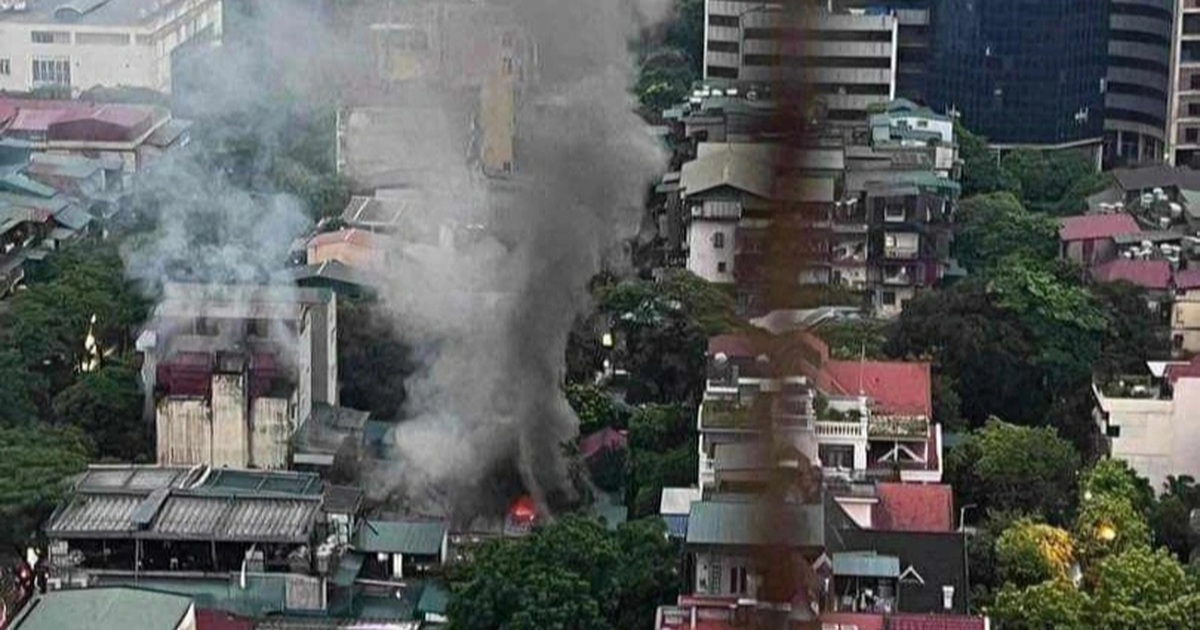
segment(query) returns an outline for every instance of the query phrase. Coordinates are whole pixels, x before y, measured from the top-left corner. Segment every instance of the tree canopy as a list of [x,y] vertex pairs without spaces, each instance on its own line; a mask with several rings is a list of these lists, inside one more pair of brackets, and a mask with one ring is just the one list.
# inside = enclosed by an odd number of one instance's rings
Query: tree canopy
[[0,544],[16,544],[28,536],[49,513],[60,496],[67,479],[85,468],[91,456],[86,440],[82,434],[72,428],[56,428],[36,424],[22,427],[0,427]]
[[610,629],[644,627],[653,620],[657,605],[668,602],[678,590],[679,575],[676,569],[676,550],[666,537],[663,524],[654,520],[629,522],[612,532],[595,520],[569,515],[539,528],[526,538],[491,541],[481,548],[473,561],[451,578],[452,595],[448,610],[452,630],[508,628],[515,630],[540,630],[544,628]]

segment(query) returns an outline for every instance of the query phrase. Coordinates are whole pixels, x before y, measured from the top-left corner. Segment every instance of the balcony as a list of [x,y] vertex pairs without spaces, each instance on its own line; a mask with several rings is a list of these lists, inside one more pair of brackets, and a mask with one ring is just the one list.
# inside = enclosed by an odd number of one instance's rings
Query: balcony
[[817,438],[834,438],[865,439],[868,435],[867,424],[859,422],[817,421],[815,424]]
[[700,429],[724,429],[747,430],[754,428],[754,423],[750,407],[741,405],[735,401],[719,400],[709,400],[702,403],[700,410]]
[[872,416],[867,423],[867,435],[873,439],[897,439],[906,440],[910,439],[923,441],[928,438],[930,429],[930,420],[924,416]]
[[909,260],[918,258],[919,254],[919,248],[910,246],[894,246],[884,248],[884,257],[890,259],[898,259]]
[[915,274],[911,274],[906,271],[899,273],[885,273],[882,280],[883,284],[893,286],[908,286],[913,284],[915,279]]

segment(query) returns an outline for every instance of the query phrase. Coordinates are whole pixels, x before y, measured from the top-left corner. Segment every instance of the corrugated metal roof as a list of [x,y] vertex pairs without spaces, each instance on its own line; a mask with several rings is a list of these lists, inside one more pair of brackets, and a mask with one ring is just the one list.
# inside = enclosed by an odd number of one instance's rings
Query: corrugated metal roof
[[833,573],[838,576],[879,577],[899,577],[900,571],[898,558],[894,556],[879,555],[874,552],[835,552],[832,556]]
[[360,527],[355,543],[356,550],[374,553],[397,553],[421,555],[437,555],[441,552],[442,543],[447,531],[446,524],[439,522],[388,521],[368,520]]
[[164,505],[156,522],[146,533],[147,538],[192,538],[208,540],[264,541],[303,541],[307,539],[320,504],[319,499],[250,498],[209,496],[173,496]]
[[131,516],[142,501],[142,496],[106,494],[103,495],[77,495],[68,504],[52,517],[46,528],[48,534],[85,533],[96,534],[132,532]]
[[731,502],[700,501],[692,503],[688,521],[687,544],[747,546],[770,544],[784,544],[796,547],[819,546],[824,544],[823,505],[813,504],[784,506],[781,514],[772,514],[770,510],[759,504],[751,502]]
[[344,554],[341,558],[337,569],[332,579],[332,583],[337,586],[344,587],[351,586],[357,578],[364,563],[365,555],[358,553],[350,552]]
[[39,597],[13,623],[11,630],[57,630],[86,628],[92,630],[176,630],[192,606],[192,599],[183,596],[122,587],[53,591]]

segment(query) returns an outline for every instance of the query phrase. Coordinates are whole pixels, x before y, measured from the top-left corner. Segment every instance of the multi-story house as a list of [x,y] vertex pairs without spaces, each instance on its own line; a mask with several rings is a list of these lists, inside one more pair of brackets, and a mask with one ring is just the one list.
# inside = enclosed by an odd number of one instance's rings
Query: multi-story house
[[755,442],[769,423],[774,433],[808,461],[820,465],[825,475],[853,480],[865,479],[939,483],[942,470],[942,442],[940,426],[932,421],[929,365],[925,363],[833,360],[821,340],[802,334],[778,340],[747,336],[721,336],[710,339],[708,380],[697,420],[700,456],[697,484],[702,488],[717,485],[718,467],[738,458],[737,451],[722,446]]
[[1125,461],[1141,476],[1147,478],[1155,489],[1161,491],[1168,476],[1190,475],[1194,477],[1200,476],[1200,438],[1194,429],[1193,419],[1200,413],[1200,360],[1170,361],[1148,362],[1146,374],[1120,375],[1093,385],[1096,404],[1094,414],[1103,449],[1109,456]]
[[127,86],[171,92],[173,53],[184,46],[221,41],[223,2],[215,0],[13,0],[0,3],[0,90],[20,92],[46,87],[63,88],[75,93],[96,86]]
[[164,465],[208,465],[276,469],[288,467],[293,433],[311,419],[315,406],[337,406],[336,297],[331,291],[277,286],[235,286],[168,284],[151,324],[139,337],[137,346],[143,357],[142,375],[146,392],[146,410],[156,426],[158,462]]

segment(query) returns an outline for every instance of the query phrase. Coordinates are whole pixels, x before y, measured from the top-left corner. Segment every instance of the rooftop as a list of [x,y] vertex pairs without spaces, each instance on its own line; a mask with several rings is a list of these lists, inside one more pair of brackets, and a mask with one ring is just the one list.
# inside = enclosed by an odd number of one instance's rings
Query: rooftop
[[746,156],[733,151],[725,150],[716,152],[684,164],[681,173],[681,184],[685,195],[693,195],[714,189],[727,186],[764,199],[793,202],[830,202],[834,200],[834,179],[827,177],[795,177],[777,178],[770,162]]
[[834,393],[852,396],[865,394],[871,401],[873,411],[880,415],[909,416],[923,416],[927,419],[932,416],[930,363],[924,362],[877,361],[829,361],[823,367]]
[[1161,259],[1157,260],[1134,260],[1118,258],[1096,268],[1092,271],[1094,279],[1105,282],[1125,281],[1147,289],[1156,290],[1167,290],[1170,286],[1172,273],[1169,261]]
[[354,544],[356,550],[371,553],[396,553],[420,555],[440,555],[444,541],[447,535],[447,527],[445,523],[433,521],[395,521],[367,520],[362,523]]
[[580,453],[586,460],[598,455],[604,450],[618,450],[626,448],[628,441],[627,435],[623,432],[610,427],[606,427],[581,438],[579,448]]
[[1123,213],[1108,213],[1104,214],[1089,214],[1062,218],[1058,237],[1063,241],[1089,240],[1115,237],[1138,233],[1141,229],[1137,222],[1131,215]]
[[1165,165],[1153,165],[1135,168],[1121,168],[1112,170],[1111,174],[1120,188],[1128,192],[1156,188],[1176,187],[1184,189],[1196,190],[1200,189],[1200,171],[1179,167],[1173,167]]
[[27,11],[11,11],[0,13],[0,22],[4,21],[39,24],[60,24],[64,26],[94,25],[99,26],[129,26],[147,24],[156,19],[160,19],[176,5],[181,2],[166,0],[29,0]]
[[734,502],[698,501],[691,504],[686,542],[690,545],[714,545],[747,546],[771,544],[782,544],[794,547],[808,547],[824,545],[824,510],[821,504],[783,505],[779,514],[772,514],[772,510],[753,502]]
[[952,513],[953,498],[950,486],[939,484],[877,483],[876,488],[876,495],[879,501],[872,507],[872,529],[887,531],[928,532],[947,532],[953,530]]
[[10,625],[10,630],[60,630],[71,629],[108,630],[176,630],[192,608],[192,599],[183,596],[124,587],[110,587],[73,590],[51,591],[32,600]]

